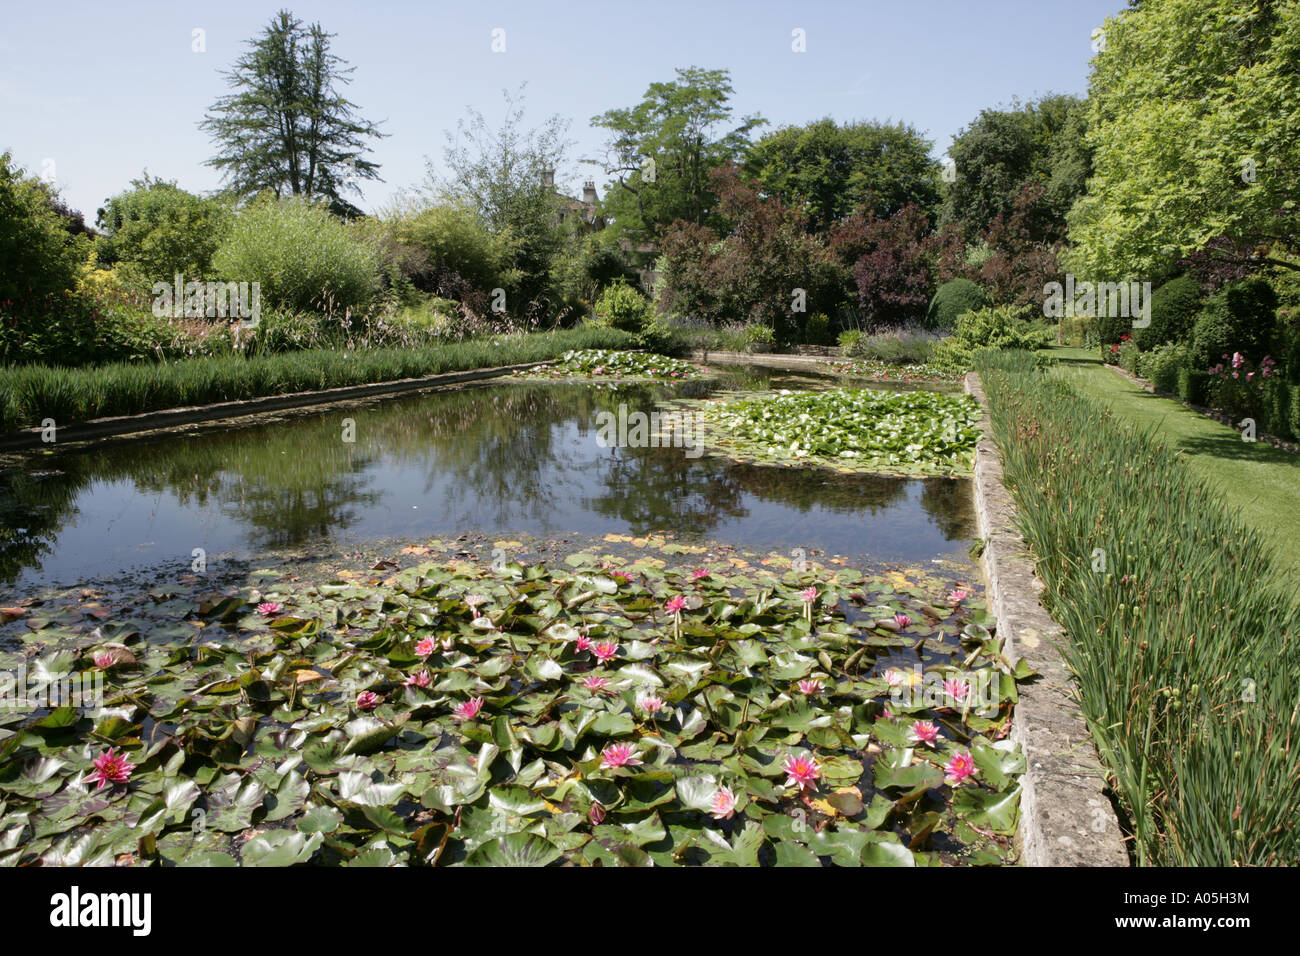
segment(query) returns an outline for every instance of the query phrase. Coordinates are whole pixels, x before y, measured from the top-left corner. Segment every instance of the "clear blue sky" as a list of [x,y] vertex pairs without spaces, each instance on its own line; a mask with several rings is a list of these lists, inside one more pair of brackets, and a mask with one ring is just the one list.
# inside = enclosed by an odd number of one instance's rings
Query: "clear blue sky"
[[[33,174],[51,167],[66,200],[93,221],[95,209],[145,169],[199,193],[219,186],[216,171],[203,165],[213,148],[196,124],[227,87],[222,75],[281,6],[337,35],[332,50],[356,68],[346,94],[390,136],[374,146],[384,183],[367,183],[359,206],[369,211],[424,178],[426,155],[440,161],[445,135],[472,104],[492,120],[503,115],[501,91],[526,81],[527,122],[535,126],[553,112],[572,120],[573,159],[603,157],[603,133],[588,126],[591,117],[607,109],[634,105],[652,81],[672,79],[676,67],[726,68],[731,72],[737,115],[758,111],[776,127],[818,118],[906,120],[928,135],[938,156],[982,108],[1049,93],[1085,93],[1093,29],[1124,5],[1123,0],[896,0],[892,2],[723,2],[660,0],[627,3],[441,2],[73,2],[5,2],[0,40],[0,145]],[[588,177],[604,185],[600,170],[575,163],[556,178],[575,195]],[[806,30],[806,53],[791,52],[793,29]],[[506,52],[491,52],[493,28],[505,29]],[[192,52],[193,29],[204,29],[206,52]]]

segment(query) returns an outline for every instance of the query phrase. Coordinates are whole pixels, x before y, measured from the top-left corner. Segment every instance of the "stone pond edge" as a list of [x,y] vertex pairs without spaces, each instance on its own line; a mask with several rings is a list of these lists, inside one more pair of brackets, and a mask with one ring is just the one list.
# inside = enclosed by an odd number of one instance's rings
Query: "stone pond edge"
[[1004,484],[1000,455],[992,437],[987,399],[976,372],[965,376],[965,391],[981,403],[983,436],[977,444],[974,472],[975,505],[984,546],[982,559],[988,584],[989,609],[997,621],[997,634],[1005,638],[1004,651],[1010,660],[1024,659],[1041,677],[1020,687],[1011,733],[1025,757],[1018,838],[1022,863],[1031,867],[1128,866],[1130,862],[1115,812],[1105,790],[1105,773],[1077,703],[1073,679],[1058,648],[1068,638],[1038,600],[1044,585],[1036,576],[1027,545],[1016,529],[1016,507]]

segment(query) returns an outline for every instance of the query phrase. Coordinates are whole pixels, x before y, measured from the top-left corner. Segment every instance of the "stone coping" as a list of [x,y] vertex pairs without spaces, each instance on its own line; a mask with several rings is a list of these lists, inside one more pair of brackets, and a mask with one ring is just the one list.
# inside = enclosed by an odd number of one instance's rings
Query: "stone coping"
[[1023,864],[1030,866],[1129,866],[1129,858],[1113,807],[1105,791],[1105,774],[1078,706],[1073,679],[1059,648],[1068,639],[1037,599],[1044,584],[1036,577],[1026,543],[1015,527],[1015,504],[1004,485],[1001,460],[991,432],[987,399],[977,375],[972,372],[965,377],[965,391],[981,403],[983,436],[977,444],[974,483],[980,534],[985,543],[982,558],[988,584],[989,608],[997,623],[996,633],[1004,639],[1004,652],[1011,661],[1023,658],[1041,677],[1020,686],[1011,733],[1025,757],[1018,839]]
[[[267,412],[434,388],[507,375],[517,371],[528,370],[547,363],[534,362],[516,365],[439,374],[423,377],[276,395],[198,406],[165,409],[125,416],[110,417],[66,424],[57,422],[56,440],[60,442],[78,442],[138,432],[150,431],[221,419],[233,418]],[[42,428],[34,427],[0,435],[0,451],[15,451],[42,446]]]

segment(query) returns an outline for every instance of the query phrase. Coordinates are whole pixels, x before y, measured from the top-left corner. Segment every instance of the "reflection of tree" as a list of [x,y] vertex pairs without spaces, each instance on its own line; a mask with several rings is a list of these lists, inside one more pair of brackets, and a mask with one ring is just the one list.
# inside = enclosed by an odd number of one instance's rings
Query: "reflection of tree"
[[920,501],[926,512],[947,539],[952,540],[973,539],[976,535],[977,524],[969,481],[965,479],[935,477],[923,479]]
[[0,471],[0,581],[13,582],[25,567],[40,567],[42,556],[50,553],[54,542],[72,510],[74,499],[88,480],[56,471],[27,472],[15,470]]
[[[659,400],[683,396],[682,388],[624,384],[615,389],[535,383],[510,383],[428,394],[361,406],[327,408],[291,421],[229,426],[220,431],[112,444],[96,449],[25,457],[29,470],[0,471],[0,580],[11,581],[50,553],[78,498],[93,481],[129,481],[142,493],[173,496],[181,505],[198,508],[215,505],[246,532],[250,549],[293,546],[355,527],[385,502],[380,469],[400,466],[450,504],[466,503],[483,516],[478,523],[503,528],[524,520],[543,525],[566,517],[566,509],[585,509],[642,533],[673,528],[705,533],[730,519],[747,517],[755,502],[780,504],[806,512],[816,508],[849,515],[886,509],[906,494],[909,479],[735,463],[710,457],[690,459],[681,448],[596,450],[598,411],[652,411]],[[966,483],[951,479],[924,479],[920,504],[949,540],[974,534]],[[684,390],[703,396],[718,387],[716,382],[687,383]],[[343,441],[343,419],[355,421],[355,443]]]
[[845,513],[875,512],[886,508],[906,494],[908,478],[868,474],[840,474],[816,467],[785,467],[773,465],[737,464],[732,470],[745,491],[765,500],[778,502],[805,512],[817,507],[834,512]]
[[742,490],[725,462],[704,458],[688,459],[682,448],[636,449],[610,449],[602,474],[605,490],[601,496],[585,503],[599,515],[624,521],[634,533],[643,534],[651,531],[688,529],[694,532],[710,531],[725,517],[742,517],[747,513],[741,502]]

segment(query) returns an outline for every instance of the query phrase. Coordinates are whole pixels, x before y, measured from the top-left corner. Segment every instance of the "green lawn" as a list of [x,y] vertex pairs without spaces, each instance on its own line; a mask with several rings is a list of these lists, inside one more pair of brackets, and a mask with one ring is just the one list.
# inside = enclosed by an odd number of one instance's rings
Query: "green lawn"
[[1228,506],[1239,509],[1243,519],[1258,531],[1262,539],[1274,548],[1281,567],[1300,572],[1300,457],[1277,449],[1264,442],[1244,443],[1239,432],[1194,412],[1177,402],[1150,394],[1102,365],[1095,350],[1052,346],[1049,353],[1060,362],[1057,372],[1083,394],[1106,402],[1115,415],[1141,428],[1157,430],[1161,439],[1184,453],[1193,472],[1218,488]]

